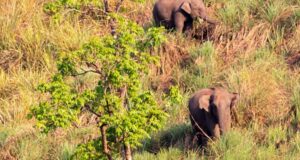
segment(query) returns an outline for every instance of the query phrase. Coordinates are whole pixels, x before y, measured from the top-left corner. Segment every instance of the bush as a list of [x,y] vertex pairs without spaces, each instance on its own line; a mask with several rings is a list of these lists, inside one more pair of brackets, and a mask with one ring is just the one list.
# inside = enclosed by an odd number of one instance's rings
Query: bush
[[[121,153],[118,150],[121,144],[127,146],[125,152],[131,154],[131,149],[141,145],[140,140],[162,127],[163,123],[166,118],[167,114],[160,109],[151,91],[146,88],[142,88],[142,77],[149,72],[147,66],[157,62],[157,57],[151,55],[148,50],[152,47],[156,47],[165,40],[161,35],[163,31],[162,28],[150,28],[146,31],[135,23],[125,19],[116,15],[111,15],[119,26],[116,29],[116,34],[107,35],[102,38],[96,38],[92,39],[80,49],[70,53],[63,53],[57,64],[58,72],[54,75],[49,83],[42,84],[37,88],[43,93],[49,93],[50,99],[33,106],[29,115],[29,119],[35,117],[37,121],[37,127],[46,133],[59,127],[64,128],[70,127],[72,123],[76,122],[82,110],[85,109],[98,118],[97,124],[101,130],[101,139],[82,145],[79,153],[92,152],[89,157],[78,153],[85,159],[93,159],[102,158],[105,154],[110,160],[114,153]],[[72,84],[72,81],[76,80],[78,76],[83,76],[89,73],[98,75],[98,83],[91,89],[77,90],[76,84]],[[102,149],[103,154],[95,155],[95,153],[99,153]],[[105,142],[105,144],[100,143]]]

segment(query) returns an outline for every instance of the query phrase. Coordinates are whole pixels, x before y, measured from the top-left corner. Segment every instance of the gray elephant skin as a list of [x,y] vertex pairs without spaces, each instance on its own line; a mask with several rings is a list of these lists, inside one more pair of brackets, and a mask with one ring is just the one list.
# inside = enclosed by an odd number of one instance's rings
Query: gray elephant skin
[[212,24],[217,24],[217,22],[208,17],[206,11],[205,6],[202,0],[158,0],[155,4],[153,10],[153,16],[156,24],[160,26],[161,25],[165,26],[167,29],[176,28],[177,32],[182,32],[193,27],[193,21],[194,20],[198,17],[199,17],[208,22]]
[[198,91],[193,95],[189,101],[188,108],[189,106],[190,117],[194,133],[197,135],[199,145],[206,145],[208,138],[218,138],[224,133],[228,132],[231,127],[231,112],[235,105],[238,99],[238,93],[230,93],[226,90],[222,88],[210,88],[206,89],[202,89]]

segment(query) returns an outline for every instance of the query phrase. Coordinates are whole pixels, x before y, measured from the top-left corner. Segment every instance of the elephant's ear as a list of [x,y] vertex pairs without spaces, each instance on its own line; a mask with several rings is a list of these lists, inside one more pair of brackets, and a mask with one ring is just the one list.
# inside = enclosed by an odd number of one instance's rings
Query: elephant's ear
[[187,2],[183,2],[182,6],[181,4],[181,9],[186,12],[186,13],[191,14],[191,7],[189,3]]
[[200,108],[205,110],[205,111],[209,112],[209,108],[210,104],[211,94],[205,94],[207,95],[202,95],[199,100],[199,106]]
[[239,94],[237,93],[232,93],[231,96],[231,103],[230,107],[233,108],[236,104],[239,98]]

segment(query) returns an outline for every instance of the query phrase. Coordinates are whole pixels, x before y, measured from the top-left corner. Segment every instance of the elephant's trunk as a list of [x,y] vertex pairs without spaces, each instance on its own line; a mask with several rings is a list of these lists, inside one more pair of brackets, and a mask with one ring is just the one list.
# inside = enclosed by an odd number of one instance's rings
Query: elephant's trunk
[[231,126],[231,122],[230,109],[225,108],[221,107],[219,107],[218,110],[218,122],[220,129],[220,131],[221,135],[229,131],[229,130]]
[[216,124],[213,130],[213,137],[218,138],[220,138],[221,133],[220,132],[220,128],[219,124]]
[[201,13],[200,11],[200,16],[199,17],[203,19],[205,21],[211,24],[215,24],[215,25],[219,23],[217,21],[212,19],[209,17],[208,16],[206,13],[207,12],[202,11]]

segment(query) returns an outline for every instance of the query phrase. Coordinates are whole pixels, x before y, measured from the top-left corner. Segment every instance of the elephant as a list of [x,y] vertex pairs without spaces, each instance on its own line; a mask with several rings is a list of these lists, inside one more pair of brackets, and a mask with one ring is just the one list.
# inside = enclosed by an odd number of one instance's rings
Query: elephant
[[205,88],[198,91],[190,98],[188,105],[189,110],[190,114],[190,118],[194,134],[197,139],[198,137],[198,143],[203,146],[207,145],[206,144],[208,139],[212,139],[219,138],[223,134],[229,131],[231,127],[231,111],[235,112],[234,107],[239,97],[237,93],[230,93],[223,88]]
[[164,28],[170,29],[175,28],[177,32],[183,32],[187,30],[192,28],[193,24],[193,21],[198,17],[199,17],[208,22],[212,24],[217,24],[218,22],[208,17],[206,11],[205,6],[202,0],[158,0],[154,5],[153,11],[153,15],[156,25],[161,26],[161,25],[166,27]]

